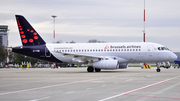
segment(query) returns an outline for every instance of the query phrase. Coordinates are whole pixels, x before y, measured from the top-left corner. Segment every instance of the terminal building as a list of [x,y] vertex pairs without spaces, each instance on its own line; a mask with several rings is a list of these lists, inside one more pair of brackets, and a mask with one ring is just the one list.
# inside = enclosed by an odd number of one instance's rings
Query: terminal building
[[4,45],[4,47],[7,47],[8,45],[8,26],[6,25],[0,25],[0,45]]

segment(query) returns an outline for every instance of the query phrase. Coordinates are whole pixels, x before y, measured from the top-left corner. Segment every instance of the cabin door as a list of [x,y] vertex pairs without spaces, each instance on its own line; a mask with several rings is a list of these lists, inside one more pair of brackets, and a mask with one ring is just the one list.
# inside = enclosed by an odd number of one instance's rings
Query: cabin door
[[51,57],[51,54],[47,47],[45,47],[45,56],[47,57]]
[[148,57],[152,57],[153,55],[153,47],[154,49],[153,45],[148,45],[147,50],[147,55]]

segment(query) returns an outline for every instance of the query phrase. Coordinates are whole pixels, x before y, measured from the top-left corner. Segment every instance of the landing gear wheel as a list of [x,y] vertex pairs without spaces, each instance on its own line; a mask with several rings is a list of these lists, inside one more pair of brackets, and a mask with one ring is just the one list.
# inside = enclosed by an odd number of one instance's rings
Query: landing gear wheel
[[159,72],[162,70],[158,68],[157,67],[156,71]]
[[96,73],[97,72],[100,72],[101,70],[102,69],[95,68]]
[[94,68],[90,66],[87,68],[88,73],[89,72],[94,72]]

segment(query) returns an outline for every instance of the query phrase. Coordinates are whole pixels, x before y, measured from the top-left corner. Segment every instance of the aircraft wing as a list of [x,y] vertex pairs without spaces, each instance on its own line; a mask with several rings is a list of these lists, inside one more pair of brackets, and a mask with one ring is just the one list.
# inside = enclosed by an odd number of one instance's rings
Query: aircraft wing
[[121,57],[113,56],[98,56],[86,54],[79,54],[67,53],[55,51],[53,51],[53,52],[62,54],[64,58],[65,57],[72,57],[73,62],[74,61],[78,61],[79,63],[84,62],[93,61],[91,60],[96,61],[98,61],[103,59],[104,60],[113,60],[111,59],[115,60],[114,59],[119,61],[119,63],[126,63],[129,61],[126,59]]
[[75,60],[85,61],[89,61],[93,60],[94,61],[98,61],[104,59],[113,59],[111,57],[99,56],[92,55],[84,54],[79,54],[67,53],[54,51],[53,52],[62,54],[64,58],[65,57],[71,57]]

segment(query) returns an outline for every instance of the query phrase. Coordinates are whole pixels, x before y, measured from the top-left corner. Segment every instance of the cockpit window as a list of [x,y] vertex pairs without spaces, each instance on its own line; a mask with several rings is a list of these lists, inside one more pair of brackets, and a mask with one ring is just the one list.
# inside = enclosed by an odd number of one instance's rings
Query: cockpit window
[[166,50],[170,50],[166,47],[165,48]]
[[158,50],[170,50],[166,47],[158,47]]
[[158,47],[158,50],[161,50],[161,47]]
[[162,50],[165,50],[165,47],[161,47]]

